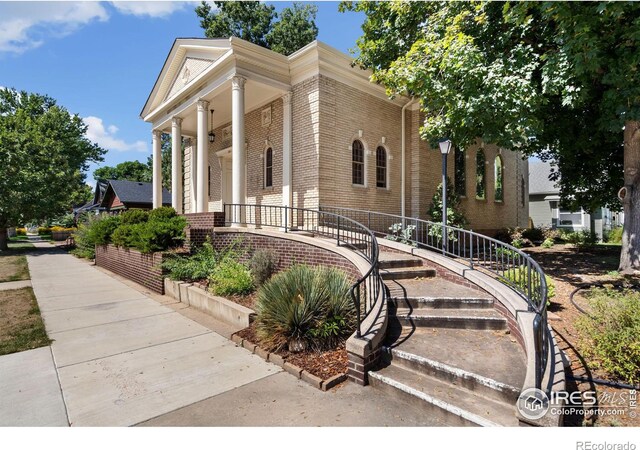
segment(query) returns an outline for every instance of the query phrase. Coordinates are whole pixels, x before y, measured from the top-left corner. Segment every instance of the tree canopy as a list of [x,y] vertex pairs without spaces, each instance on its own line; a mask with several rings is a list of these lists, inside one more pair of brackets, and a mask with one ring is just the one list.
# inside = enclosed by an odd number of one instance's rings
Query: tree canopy
[[[640,134],[638,122],[640,118],[640,4],[631,2],[365,2],[342,2],[341,9],[363,11],[366,15],[362,36],[357,43],[360,52],[356,63],[373,70],[373,80],[384,84],[391,96],[401,94],[418,97],[425,119],[420,131],[422,138],[432,143],[447,136],[459,147],[468,146],[478,139],[555,161],[561,174],[561,194],[571,209],[581,206],[590,211],[601,204],[619,208],[616,192],[623,184],[623,164],[638,176],[628,177],[624,182],[629,194],[640,191]],[[640,229],[633,231],[637,213],[633,208],[640,196],[635,201],[630,194],[625,207],[625,237],[637,236]],[[631,250],[634,267],[640,267],[640,244],[623,246],[623,254]]]
[[93,176],[96,180],[106,181],[107,180],[127,180],[132,181],[147,182],[151,180],[151,173],[147,164],[135,160],[133,161],[127,161],[120,163],[115,166],[106,166],[98,168],[94,171]]
[[6,249],[6,227],[22,225],[28,222],[59,216],[70,208],[72,202],[85,191],[84,174],[90,162],[101,161],[105,151],[85,137],[87,127],[78,115],[72,115],[49,96],[0,88],[0,249]]
[[276,13],[274,6],[258,1],[215,1],[216,10],[207,2],[203,1],[195,10],[207,38],[222,38],[237,37],[285,55],[289,55],[316,39],[318,31],[315,21],[317,7],[312,4],[306,4],[294,3],[292,8],[288,7],[284,8],[280,14]]

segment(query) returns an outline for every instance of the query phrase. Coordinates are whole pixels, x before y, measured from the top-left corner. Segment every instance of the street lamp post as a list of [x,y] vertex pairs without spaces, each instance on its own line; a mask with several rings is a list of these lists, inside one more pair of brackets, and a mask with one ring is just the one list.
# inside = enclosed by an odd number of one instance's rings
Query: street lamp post
[[439,145],[442,156],[442,251],[444,256],[446,251],[448,242],[448,234],[446,229],[447,225],[447,158],[452,146],[451,140],[445,138],[439,141]]

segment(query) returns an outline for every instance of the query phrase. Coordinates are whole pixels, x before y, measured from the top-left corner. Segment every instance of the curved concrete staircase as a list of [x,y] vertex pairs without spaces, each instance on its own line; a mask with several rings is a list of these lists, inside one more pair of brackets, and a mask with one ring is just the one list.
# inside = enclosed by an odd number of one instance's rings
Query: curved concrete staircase
[[381,252],[379,260],[382,274],[390,293],[389,322],[383,353],[384,367],[368,374],[370,384],[374,387],[404,398],[430,415],[438,418],[445,424],[459,426],[518,426],[515,404],[524,381],[526,369],[524,351],[509,333],[506,319],[493,308],[495,299],[482,290],[464,286],[437,276],[436,270],[425,266],[422,259],[405,254]]

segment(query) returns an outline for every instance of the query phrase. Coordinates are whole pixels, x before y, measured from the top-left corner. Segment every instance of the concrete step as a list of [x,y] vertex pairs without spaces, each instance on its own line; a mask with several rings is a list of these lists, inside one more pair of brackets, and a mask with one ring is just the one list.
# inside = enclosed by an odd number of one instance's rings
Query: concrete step
[[386,362],[404,369],[433,377],[480,394],[490,398],[510,404],[516,404],[518,397],[520,393],[520,389],[510,385],[439,361],[404,351],[399,348],[395,348],[383,347],[383,356]]
[[[497,312],[491,309],[457,309],[445,308],[441,309],[425,308],[396,308],[395,313],[395,318],[400,325],[405,326],[428,327],[460,328],[465,329],[488,330],[507,330],[507,320]],[[390,323],[393,327],[394,320]],[[390,314],[394,313],[391,309]]]
[[389,366],[375,372],[369,372],[369,382],[373,387],[388,392],[393,392],[396,396],[422,408],[427,414],[440,416],[448,424],[454,426],[518,426],[515,405],[509,405],[483,396],[478,393],[453,385],[444,381],[393,365]]
[[423,265],[423,259],[404,254],[387,252],[381,252],[378,259],[379,263],[379,267],[382,269],[399,268],[414,267],[418,267]]
[[351,241],[353,242],[347,241],[348,242],[341,241],[338,245],[339,247],[343,247],[351,249],[362,250],[367,248],[367,243],[363,241]]
[[495,300],[488,298],[476,298],[454,297],[400,297],[396,296],[389,299],[392,305],[398,308],[413,309],[492,309]]
[[381,269],[380,272],[383,280],[402,280],[427,278],[432,277],[436,277],[437,274],[435,269],[422,267],[410,267],[406,268],[395,268]]
[[508,330],[472,330],[448,328],[423,328],[390,326],[384,344],[387,348],[430,360],[490,379],[502,384],[520,388],[524,385],[526,373],[526,355],[514,336]]

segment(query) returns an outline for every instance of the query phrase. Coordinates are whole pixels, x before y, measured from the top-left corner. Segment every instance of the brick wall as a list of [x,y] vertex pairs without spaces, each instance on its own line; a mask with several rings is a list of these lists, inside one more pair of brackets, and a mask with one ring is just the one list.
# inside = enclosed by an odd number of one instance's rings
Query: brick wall
[[96,246],[96,254],[95,261],[97,266],[102,267],[144,286],[156,293],[164,294],[163,272],[159,265],[162,263],[162,253],[143,254],[135,250],[121,248],[111,245]]
[[209,234],[213,247],[217,249],[225,248],[238,240],[242,243],[241,248],[248,250],[239,260],[247,262],[255,250],[262,249],[271,249],[278,255],[277,270],[283,270],[294,264],[307,264],[313,266],[319,266],[336,267],[348,273],[354,280],[361,277],[361,273],[355,265],[341,255],[326,249],[301,242],[287,239],[244,232],[230,232],[216,233],[209,229]]

